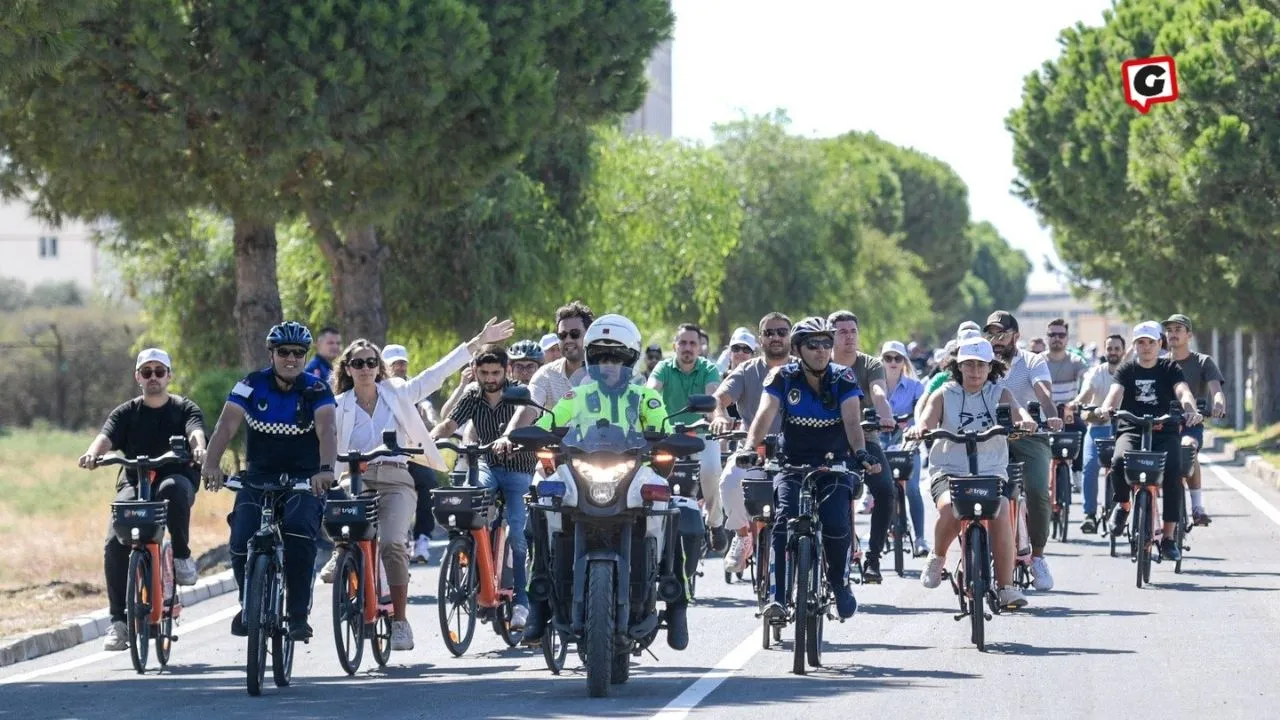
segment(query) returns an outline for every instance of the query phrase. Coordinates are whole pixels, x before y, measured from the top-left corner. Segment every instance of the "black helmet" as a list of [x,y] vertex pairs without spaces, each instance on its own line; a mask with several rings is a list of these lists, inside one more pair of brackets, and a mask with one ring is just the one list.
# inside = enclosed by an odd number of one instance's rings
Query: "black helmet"
[[530,360],[535,361],[541,365],[544,361],[544,353],[539,344],[532,340],[525,339],[515,343],[508,348],[508,357],[510,361],[525,360]]
[[811,337],[822,335],[829,336],[834,342],[835,336],[834,326],[823,317],[813,316],[801,320],[792,327],[790,337],[792,350],[794,351]]
[[312,334],[306,326],[294,321],[286,321],[272,327],[267,334],[266,341],[267,348],[272,349],[282,346],[300,346],[304,348],[310,348],[312,341]]

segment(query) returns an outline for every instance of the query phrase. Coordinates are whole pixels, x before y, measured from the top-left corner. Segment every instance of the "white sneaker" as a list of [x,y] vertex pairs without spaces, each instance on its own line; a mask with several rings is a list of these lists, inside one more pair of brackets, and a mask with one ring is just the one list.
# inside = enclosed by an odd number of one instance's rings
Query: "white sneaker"
[[323,583],[332,584],[336,570],[339,552],[335,549],[327,562],[321,571],[320,578]]
[[128,630],[126,622],[118,621],[113,623],[104,636],[103,651],[122,651],[128,649],[129,645],[128,638]]
[[751,553],[750,547],[752,543],[751,535],[741,536],[735,534],[730,546],[725,562],[726,568],[726,572],[735,573],[743,572]]
[[529,611],[528,607],[523,605],[518,605],[514,607],[509,627],[512,630],[523,630],[526,624]]
[[921,574],[921,583],[925,588],[932,589],[937,587],[941,584],[942,578],[942,574],[945,564],[945,557],[941,557],[936,555],[930,555],[925,568]]
[[411,562],[415,563],[420,562],[425,564],[429,562],[429,553],[430,547],[428,535],[419,535],[416,540],[411,555]]
[[1031,563],[1030,569],[1033,576],[1033,587],[1039,591],[1045,591],[1052,590],[1054,586],[1054,581],[1049,569],[1047,562],[1043,557],[1033,557]]
[[1003,608],[1021,608],[1026,606],[1028,601],[1020,589],[1014,586],[999,588],[997,595],[997,604]]
[[393,620],[392,625],[391,646],[392,650],[399,651],[408,651],[414,649],[414,640],[412,630],[408,621],[399,621]]
[[174,574],[176,584],[182,586],[191,586],[196,584],[198,580],[198,570],[195,561],[190,558],[184,558],[180,559],[174,558]]

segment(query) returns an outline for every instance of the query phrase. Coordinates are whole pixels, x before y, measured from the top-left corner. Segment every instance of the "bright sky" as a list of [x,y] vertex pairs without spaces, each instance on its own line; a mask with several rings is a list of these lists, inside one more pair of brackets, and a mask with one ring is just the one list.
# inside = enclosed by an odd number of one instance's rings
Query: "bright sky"
[[916,148],[949,164],[968,184],[972,219],[991,221],[1011,244],[1026,251],[1036,267],[1029,285],[1034,289],[1058,287],[1058,280],[1043,270],[1045,255],[1057,259],[1048,231],[1040,228],[1034,213],[1008,191],[1014,176],[1012,141],[1002,122],[1010,110],[1020,104],[1023,77],[1059,54],[1058,31],[1079,21],[1098,26],[1111,0],[978,0],[974,2],[920,0],[672,0],[677,17],[673,55],[673,128],[675,136],[711,141],[711,125],[737,118],[742,111],[755,115],[781,107],[791,116],[793,133],[830,137],[851,130],[873,131],[894,144]]

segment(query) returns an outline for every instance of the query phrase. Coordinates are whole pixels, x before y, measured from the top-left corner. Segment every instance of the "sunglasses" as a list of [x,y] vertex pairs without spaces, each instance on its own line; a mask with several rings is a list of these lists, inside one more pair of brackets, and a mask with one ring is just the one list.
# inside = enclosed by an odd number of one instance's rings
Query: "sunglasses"
[[985,332],[985,336],[988,340],[993,341],[1003,340],[1011,337],[1012,333],[1013,332],[1006,330],[995,333],[989,332]]
[[784,338],[790,335],[790,328],[776,328],[764,330],[762,334],[766,337],[771,337]]
[[1046,335],[1051,338],[1066,338],[1068,333],[1062,332],[1051,332]]
[[154,376],[156,378],[164,378],[168,373],[168,369],[164,367],[158,367],[153,370],[152,368],[143,368],[137,372],[144,379],[150,379]]
[[899,355],[887,355],[882,358],[882,360],[887,363],[893,363],[895,364],[905,362],[905,358]]
[[753,351],[749,346],[745,345],[736,345],[731,347],[731,351],[737,353],[745,353],[749,354],[753,352]]
[[275,352],[279,357],[286,358],[292,357],[293,358],[302,358],[306,356],[308,350],[302,349],[295,349],[277,348]]
[[804,347],[809,350],[814,351],[822,349],[825,350],[829,350],[833,348],[834,342],[829,339],[824,340],[818,339],[811,339],[804,342]]
[[555,333],[560,340],[571,339],[577,340],[582,337],[583,333],[580,329],[573,329],[568,331]]
[[377,369],[379,366],[379,361],[375,358],[356,358],[348,361],[348,367],[358,370],[367,368],[370,369]]

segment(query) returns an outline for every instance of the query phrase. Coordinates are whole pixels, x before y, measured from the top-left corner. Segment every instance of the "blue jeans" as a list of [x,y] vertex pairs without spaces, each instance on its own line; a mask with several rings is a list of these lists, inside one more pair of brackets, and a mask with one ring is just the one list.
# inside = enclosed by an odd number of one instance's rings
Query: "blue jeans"
[[[881,470],[878,474],[863,472],[863,479],[867,490],[874,498],[867,557],[879,559],[885,547],[889,528],[893,518],[893,508],[894,496],[892,474],[882,446],[869,438],[866,443],[866,450],[880,466]],[[851,458],[847,461],[851,467],[858,463]]]
[[1097,512],[1098,498],[1098,477],[1100,469],[1099,455],[1096,440],[1111,438],[1114,434],[1110,423],[1099,425],[1090,425],[1085,437],[1083,477],[1083,491],[1084,511],[1085,515],[1093,515]]
[[[844,586],[853,531],[851,509],[853,485],[851,475],[831,472],[820,477],[817,482],[814,501],[819,504],[818,508],[828,583],[835,589]],[[777,502],[772,537],[774,562],[775,586],[774,600],[785,605],[787,584],[787,565],[785,561],[788,531],[788,520],[797,514],[802,477],[795,475],[780,476],[774,479],[774,491]]]
[[[922,470],[922,454],[918,450],[914,456],[914,466],[911,475],[906,484],[905,496],[907,500],[910,518],[917,539],[925,539],[924,515],[925,511],[924,502],[920,492],[920,478]],[[893,433],[881,433],[881,445],[887,450],[900,450],[902,443],[902,436],[900,432]]]
[[528,583],[526,561],[528,547],[526,531],[528,512],[523,496],[529,489],[533,478],[531,474],[514,471],[501,467],[492,467],[482,462],[478,468],[479,484],[483,487],[492,488],[502,493],[505,504],[505,513],[508,529],[507,534],[510,539],[513,551],[515,604],[528,606],[527,587]]
[[[291,620],[307,620],[311,604],[311,594],[317,550],[316,540],[320,533],[323,505],[323,500],[308,492],[295,491],[287,494],[282,503],[281,531],[283,535],[287,610]],[[231,530],[229,542],[233,573],[242,601],[249,541],[260,527],[263,493],[247,487],[253,478],[245,474],[246,487],[238,492],[230,520]]]

